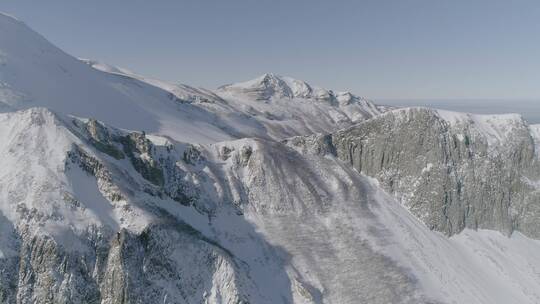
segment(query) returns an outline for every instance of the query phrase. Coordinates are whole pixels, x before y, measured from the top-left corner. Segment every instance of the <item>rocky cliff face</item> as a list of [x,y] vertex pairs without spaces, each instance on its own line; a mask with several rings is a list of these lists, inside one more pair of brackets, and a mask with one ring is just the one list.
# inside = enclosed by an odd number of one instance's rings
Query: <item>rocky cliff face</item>
[[31,236],[21,232],[18,237],[21,241],[18,258],[14,257],[2,264],[2,271],[11,272],[11,276],[4,278],[0,295],[3,303],[206,303],[246,303],[250,296],[245,286],[249,279],[245,277],[245,270],[235,263],[234,258],[223,249],[205,240],[193,228],[173,222],[149,226],[143,232],[135,234],[126,230],[122,230],[112,235],[102,235],[100,230],[88,235],[77,237],[78,242],[86,240],[87,249],[74,251],[72,246],[59,243],[57,239],[44,236]]
[[3,167],[1,193],[4,198],[0,205],[2,229],[0,233],[0,299],[3,303],[245,303],[250,299],[259,299],[246,267],[227,250],[188,224],[165,211],[162,206],[149,203],[168,199],[172,204],[181,182],[171,189],[173,178],[164,171],[166,161],[152,158],[158,154],[151,142],[141,133],[125,133],[106,127],[97,121],[61,118],[44,109],[31,109],[26,111],[1,115]]
[[395,195],[407,208],[430,228],[451,235],[461,232],[465,228],[478,228],[498,230],[508,235],[517,230],[536,238],[540,238],[540,227],[536,218],[540,217],[538,186],[540,171],[534,134],[526,122],[517,115],[484,116],[448,112],[429,109],[416,108],[392,111],[348,129],[329,135],[318,135],[305,138],[294,138],[285,142],[305,152],[334,155],[350,164],[359,172],[377,178],[386,190]]

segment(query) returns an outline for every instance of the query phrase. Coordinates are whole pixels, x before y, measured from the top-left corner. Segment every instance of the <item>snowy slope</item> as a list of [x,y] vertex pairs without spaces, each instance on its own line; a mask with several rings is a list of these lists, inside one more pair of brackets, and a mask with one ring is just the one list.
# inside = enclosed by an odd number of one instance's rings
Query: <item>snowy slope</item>
[[[255,224],[271,243],[284,249],[294,268],[302,274],[301,281],[326,303],[422,303],[426,302],[457,303],[507,303],[513,299],[520,303],[538,303],[540,242],[525,237],[517,232],[509,238],[498,232],[466,230],[450,238],[430,230],[392,197],[380,190],[377,182],[360,175],[345,164],[332,158],[302,157],[290,151],[282,151],[282,147],[258,144],[249,160],[258,164],[242,169],[241,174],[232,172],[226,176],[238,176],[249,191],[249,204],[244,210],[246,217]],[[242,147],[236,146],[235,151],[243,151]]]
[[[487,230],[465,230],[459,234],[448,238],[443,235],[429,230],[388,195],[378,190],[376,196],[384,206],[375,208],[375,213],[392,237],[390,242],[383,240],[382,251],[393,257],[401,266],[412,269],[419,282],[430,297],[437,299],[443,303],[538,303],[540,299],[540,281],[539,272],[540,241],[530,239],[517,232],[508,237],[499,232]],[[382,242],[379,238],[376,242]]]
[[184,134],[182,139],[196,141],[212,141],[233,138],[214,124],[212,116],[201,109],[188,106],[180,106],[171,98],[167,92],[132,78],[118,78],[95,70],[85,64],[61,51],[20,22],[4,15],[0,15],[0,102],[6,107],[18,109],[41,106],[60,112],[85,117],[94,117],[123,128],[162,133],[174,137]]
[[456,126],[472,124],[488,139],[488,144],[493,145],[498,144],[503,145],[511,139],[512,132],[514,128],[518,127],[524,123],[523,118],[518,114],[481,115],[478,114],[462,113],[443,110],[437,110],[437,113],[452,126]]

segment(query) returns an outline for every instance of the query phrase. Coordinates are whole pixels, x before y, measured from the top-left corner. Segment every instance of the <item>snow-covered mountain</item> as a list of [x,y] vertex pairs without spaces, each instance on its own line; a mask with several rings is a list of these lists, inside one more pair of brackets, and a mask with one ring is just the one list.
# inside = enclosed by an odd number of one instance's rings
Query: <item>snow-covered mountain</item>
[[350,126],[355,122],[373,116],[381,111],[370,102],[355,97],[345,106],[323,103],[315,103],[308,99],[277,101],[272,107],[256,102],[248,102],[233,95],[222,98],[218,92],[181,85],[172,85],[138,76],[125,70],[86,60],[81,61],[65,53],[15,19],[2,15],[0,19],[2,34],[0,38],[0,108],[6,111],[41,106],[59,112],[85,117],[92,117],[122,128],[162,134],[181,141],[208,143],[251,136],[279,139],[294,135],[334,130],[338,127]]
[[101,63],[72,58],[10,16],[0,16],[0,165],[0,303],[540,303],[539,166],[540,126],[531,126],[518,115],[483,116],[419,108],[390,110],[349,93],[338,93],[269,73],[250,81],[210,90],[166,83]]
[[[207,120],[211,122],[232,138],[255,137],[273,139],[283,139],[290,136],[311,134],[317,132],[328,132],[349,126],[379,114],[389,109],[389,107],[379,106],[370,101],[347,92],[335,93],[330,90],[312,87],[303,81],[271,74],[266,74],[247,82],[223,86],[214,91],[202,88],[196,88],[183,84],[171,84],[141,76],[128,71],[105,64],[89,60],[82,61],[98,70],[116,75],[122,78],[136,79],[166,91],[171,98],[182,104],[187,104],[208,114]],[[180,137],[181,140],[204,142],[193,138]],[[178,139],[180,135],[174,134],[170,136]],[[267,92],[254,95],[254,91]],[[218,138],[207,143],[218,141]]]

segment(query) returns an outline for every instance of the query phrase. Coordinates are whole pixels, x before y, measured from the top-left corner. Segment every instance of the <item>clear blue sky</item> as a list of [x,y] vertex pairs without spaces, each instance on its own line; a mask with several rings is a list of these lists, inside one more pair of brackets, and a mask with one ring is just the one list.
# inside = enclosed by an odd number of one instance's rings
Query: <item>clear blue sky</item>
[[95,59],[129,69],[140,74],[166,80],[213,88],[222,84],[249,79],[267,72],[292,76],[314,84],[340,90],[348,90],[372,98],[540,98],[540,1],[534,0],[452,0],[295,1],[233,0],[227,1],[117,0],[113,1],[95,0],[90,1],[58,0],[35,1],[25,0],[4,0],[0,5],[0,10],[18,17],[73,56]]

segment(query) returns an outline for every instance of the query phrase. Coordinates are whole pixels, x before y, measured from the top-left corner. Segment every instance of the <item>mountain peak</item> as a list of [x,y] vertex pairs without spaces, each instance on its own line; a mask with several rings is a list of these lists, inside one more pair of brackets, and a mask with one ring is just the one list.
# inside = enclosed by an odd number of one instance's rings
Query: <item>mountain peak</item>
[[271,73],[267,73],[253,79],[243,82],[222,86],[219,90],[228,92],[245,94],[258,100],[268,100],[275,97],[282,98],[293,98],[294,95],[291,89],[285,80],[281,76]]
[[268,100],[276,98],[281,99],[291,99],[296,98],[311,99],[333,103],[335,102],[334,93],[330,90],[312,86],[305,81],[286,76],[282,76],[274,73],[267,73],[248,81],[231,84],[220,87],[218,91],[242,95],[259,100]]
[[249,98],[258,100],[285,99],[291,99],[295,98],[312,100],[321,102],[325,102],[335,106],[344,106],[359,103],[372,105],[369,101],[364,98],[355,95],[348,91],[344,92],[338,92],[310,85],[309,83],[291,77],[278,75],[273,73],[266,73],[258,77],[248,81],[231,84],[220,87],[218,91],[229,93],[235,95],[243,95]]
[[265,73],[260,76],[254,79],[260,79],[264,81],[267,81],[273,79],[280,79],[282,76],[279,75],[274,73]]

